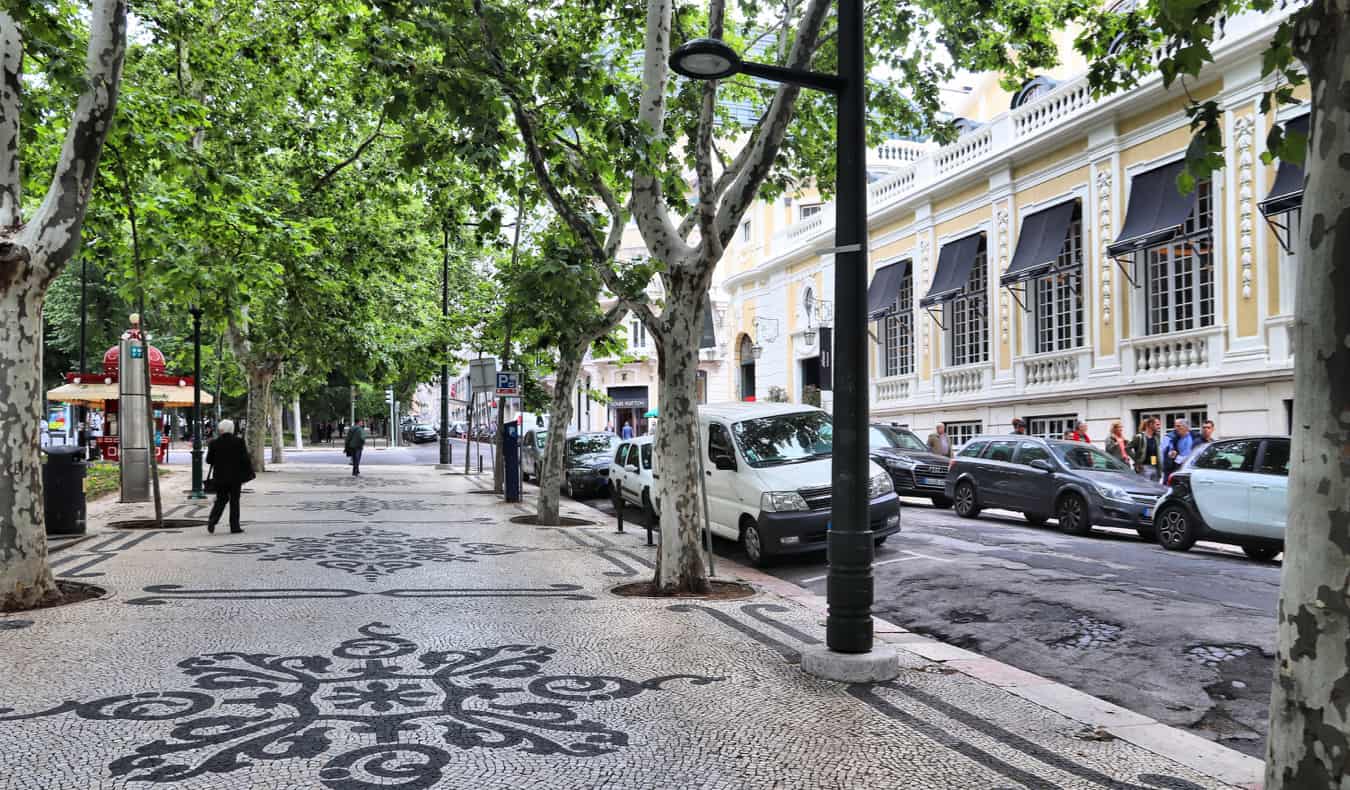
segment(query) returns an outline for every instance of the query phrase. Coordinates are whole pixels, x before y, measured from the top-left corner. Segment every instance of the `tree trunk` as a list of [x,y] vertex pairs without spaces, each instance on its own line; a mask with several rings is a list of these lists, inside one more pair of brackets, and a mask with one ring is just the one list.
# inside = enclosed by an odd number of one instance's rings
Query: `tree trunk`
[[6,316],[4,332],[0,332],[0,468],[5,472],[0,477],[0,611],[30,608],[61,597],[48,566],[41,461],[39,453],[39,428],[43,415],[41,306],[43,293],[26,271],[27,263],[14,264],[18,270],[12,278],[0,282],[0,315]]
[[280,395],[274,393],[269,399],[269,413],[271,428],[272,444],[271,463],[280,464],[284,463],[284,455],[285,451],[284,442],[283,402]]
[[537,522],[541,524],[558,524],[566,435],[572,415],[572,402],[571,395],[580,371],[581,357],[572,353],[573,349],[565,349],[561,351],[550,411],[550,419],[543,465],[539,481],[540,491],[538,497]]
[[697,352],[701,323],[702,293],[695,288],[678,289],[673,274],[668,279],[668,299],[661,317],[662,331],[656,337],[658,345],[659,417],[655,436],[656,452],[660,464],[659,478],[655,481],[659,499],[660,537],[655,584],[661,593],[703,593],[709,590],[701,542],[703,522],[698,459],[697,378],[698,365]]
[[262,474],[265,470],[265,457],[264,448],[266,441],[269,405],[272,397],[271,390],[275,373],[246,365],[247,390],[246,424],[245,439],[255,474]]
[[1289,483],[1289,511],[1278,621],[1279,644],[1270,715],[1266,787],[1315,790],[1346,787],[1350,769],[1350,156],[1350,70],[1350,2],[1321,0],[1299,12],[1294,49],[1307,68],[1313,104],[1298,249],[1300,272],[1297,291],[1294,426]]

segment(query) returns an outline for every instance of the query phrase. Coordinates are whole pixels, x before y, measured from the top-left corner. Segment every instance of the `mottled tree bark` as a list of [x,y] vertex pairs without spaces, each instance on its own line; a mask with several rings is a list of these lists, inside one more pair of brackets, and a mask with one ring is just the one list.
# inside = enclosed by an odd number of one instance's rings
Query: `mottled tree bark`
[[582,355],[570,349],[561,349],[559,365],[555,373],[554,390],[550,408],[550,424],[548,430],[542,469],[540,473],[537,509],[537,523],[542,524],[558,524],[564,457],[564,446],[569,424],[573,414],[572,391],[579,376]]
[[271,455],[271,463],[276,464],[281,464],[285,462],[284,422],[283,417],[284,407],[283,400],[279,393],[273,392],[268,400],[269,404],[269,420],[271,427],[272,450]]
[[1278,619],[1279,639],[1276,681],[1272,692],[1266,787],[1305,790],[1350,787],[1350,152],[1350,2],[1319,0],[1297,14],[1294,52],[1305,65],[1311,82],[1312,110],[1298,248],[1300,275],[1297,292],[1294,427],[1289,486],[1289,512]]
[[125,50],[126,10],[125,0],[96,0],[89,15],[89,38],[85,62],[85,86],[74,109],[48,191],[33,216],[25,223],[20,198],[19,120],[21,108],[22,32],[11,15],[0,10],[0,328],[0,494],[0,611],[31,607],[59,597],[47,560],[38,428],[43,404],[41,315],[47,289],[78,250],[82,225],[109,126],[114,115]]

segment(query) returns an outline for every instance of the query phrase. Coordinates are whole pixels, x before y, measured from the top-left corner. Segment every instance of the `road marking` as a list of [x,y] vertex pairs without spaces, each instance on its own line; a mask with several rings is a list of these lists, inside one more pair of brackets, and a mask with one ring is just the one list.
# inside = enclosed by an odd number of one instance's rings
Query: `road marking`
[[[915,552],[907,552],[911,556],[898,557],[873,563],[873,567],[877,567],[894,563],[918,559],[928,559],[943,562],[949,562],[953,561]],[[809,584],[824,580],[828,578],[828,574],[806,578],[795,582],[800,585]]]

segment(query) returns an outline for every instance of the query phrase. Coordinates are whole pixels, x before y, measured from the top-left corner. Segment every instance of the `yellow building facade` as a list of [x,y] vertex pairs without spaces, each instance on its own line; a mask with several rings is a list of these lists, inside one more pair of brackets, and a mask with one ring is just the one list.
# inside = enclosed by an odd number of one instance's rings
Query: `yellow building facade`
[[[1277,16],[1252,13],[1226,20],[1213,63],[1189,96],[1217,101],[1224,121],[1224,168],[1183,196],[1175,183],[1190,136],[1183,88],[1164,89],[1156,73],[1128,92],[1094,100],[1084,73],[1051,75],[1011,98],[983,77],[964,104],[974,113],[1004,108],[988,117],[970,117],[960,138],[948,146],[892,141],[868,156],[877,176],[869,187],[869,320],[873,352],[869,371],[820,370],[821,346],[833,325],[833,206],[806,195],[757,205],[748,215],[749,230],[724,259],[718,279],[720,375],[726,377],[712,389],[737,397],[812,399],[819,388],[828,407],[830,377],[867,376],[873,421],[907,425],[922,435],[942,421],[960,441],[979,433],[1008,431],[1015,416],[1027,420],[1033,433],[1058,436],[1081,420],[1098,440],[1116,419],[1131,433],[1143,416],[1215,420],[1220,435],[1287,433],[1291,425],[1293,284],[1298,265],[1264,215],[1281,165],[1264,165],[1260,156],[1271,124],[1298,122],[1300,107],[1261,113],[1260,54],[1275,29]],[[1270,218],[1287,226],[1296,209]]]

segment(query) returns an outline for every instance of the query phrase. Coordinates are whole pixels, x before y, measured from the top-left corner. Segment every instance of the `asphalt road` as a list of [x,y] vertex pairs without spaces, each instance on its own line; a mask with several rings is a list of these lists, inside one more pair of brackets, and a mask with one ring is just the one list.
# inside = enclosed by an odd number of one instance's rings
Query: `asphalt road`
[[[966,520],[921,500],[905,500],[901,532],[877,550],[875,612],[884,619],[1035,673],[1181,728],[1185,727],[1251,755],[1263,758],[1268,702],[1273,673],[1280,564],[1250,562],[1238,549],[1203,543],[1188,553],[1169,552],[1142,540],[1131,530],[1096,530],[1090,538],[1064,535],[1050,525],[1034,528],[1016,514],[987,511],[978,519]],[[766,571],[824,595],[827,567],[822,553],[779,561]],[[717,554],[747,562],[736,543],[717,540]],[[624,514],[636,530],[643,524],[641,510],[629,507]],[[588,503],[612,515],[608,499],[593,499]]]
[[[1250,561],[1236,548],[1200,543],[1189,553],[1168,552],[1128,531],[1098,529],[1089,538],[1060,534],[1053,526],[1033,527],[1016,514],[985,510],[979,519],[966,521],[923,500],[905,500],[901,532],[877,550],[875,570],[877,615],[895,623],[1057,681],[1172,725],[1188,728],[1251,755],[1263,757],[1269,693],[1273,674],[1280,565]],[[782,560],[765,570],[823,595],[827,570],[823,553]],[[369,442],[362,466],[437,462],[436,443],[388,449]],[[347,463],[339,447],[289,456],[305,463]],[[715,540],[718,555],[747,562],[736,543]],[[642,529],[643,515],[632,506],[624,512],[630,529]],[[613,508],[605,497],[587,503],[612,516]],[[454,440],[454,463],[463,464],[464,443]],[[491,445],[482,445],[484,469],[492,467]],[[174,452],[172,463],[187,462],[187,453]]]

